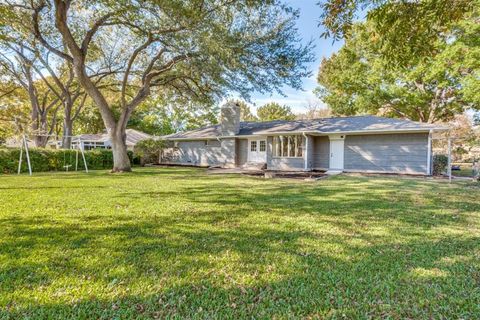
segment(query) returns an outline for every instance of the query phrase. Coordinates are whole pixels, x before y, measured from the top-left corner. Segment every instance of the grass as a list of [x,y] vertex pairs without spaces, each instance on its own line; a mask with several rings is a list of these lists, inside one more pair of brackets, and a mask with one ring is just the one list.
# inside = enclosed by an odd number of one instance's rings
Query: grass
[[474,319],[480,316],[480,187],[470,182],[451,184],[429,180],[388,177],[338,176],[312,183],[295,180],[265,180],[251,177],[206,175],[204,170],[185,168],[136,169],[132,174],[112,175],[105,172],[41,174],[33,176],[0,176],[0,319],[60,319],[64,318],[103,319],[197,318],[201,319],[284,318],[357,318]]
[[452,170],[452,176],[463,177],[473,177],[473,167],[472,163],[453,163],[453,165],[458,165],[460,166],[460,170]]

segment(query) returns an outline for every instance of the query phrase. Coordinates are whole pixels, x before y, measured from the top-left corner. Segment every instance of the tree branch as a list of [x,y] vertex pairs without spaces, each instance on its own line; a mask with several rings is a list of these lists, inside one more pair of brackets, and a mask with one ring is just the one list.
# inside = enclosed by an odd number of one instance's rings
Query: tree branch
[[92,27],[86,34],[82,42],[81,49],[84,55],[86,55],[88,50],[88,47],[93,37],[100,27],[106,25],[107,20],[115,14],[117,13],[115,12],[111,12],[103,16],[98,20],[96,21]]
[[125,97],[126,87],[130,73],[131,68],[138,55],[145,49],[154,41],[152,36],[149,33],[147,40],[142,45],[135,49],[130,58],[128,62],[126,70],[123,78],[121,90],[121,103],[123,108],[127,107],[126,106],[126,101]]
[[55,48],[46,41],[42,34],[40,30],[39,23],[39,14],[46,6],[45,2],[42,1],[38,6],[33,8],[32,19],[33,29],[33,33],[36,39],[46,48],[58,56],[64,59],[72,62],[73,58],[69,55]]

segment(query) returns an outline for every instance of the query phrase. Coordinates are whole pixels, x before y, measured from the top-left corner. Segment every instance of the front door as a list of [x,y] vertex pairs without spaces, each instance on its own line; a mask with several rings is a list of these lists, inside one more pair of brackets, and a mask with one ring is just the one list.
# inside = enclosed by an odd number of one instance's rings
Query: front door
[[342,139],[331,139],[330,142],[330,163],[329,168],[331,169],[342,170],[344,169],[344,140]]
[[248,161],[250,162],[265,163],[266,161],[266,140],[264,139],[249,139],[248,151]]

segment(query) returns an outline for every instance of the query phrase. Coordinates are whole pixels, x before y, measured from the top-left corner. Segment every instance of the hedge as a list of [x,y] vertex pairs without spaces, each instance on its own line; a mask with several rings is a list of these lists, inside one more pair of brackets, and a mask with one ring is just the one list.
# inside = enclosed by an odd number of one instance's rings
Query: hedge
[[[33,172],[56,171],[66,171],[65,165],[70,165],[69,170],[75,170],[76,150],[58,150],[52,149],[30,148],[29,154]],[[113,166],[113,156],[111,150],[99,149],[85,151],[85,157],[89,169],[111,169]],[[8,174],[17,172],[20,152],[19,148],[6,148],[0,150],[0,173]],[[80,151],[79,153],[78,170],[84,170],[84,164]],[[22,163],[22,172],[28,171],[25,155],[24,152]],[[139,161],[133,158],[133,152],[129,151],[127,152],[132,163]]]
[[439,154],[435,154],[433,158],[433,175],[440,175],[444,173],[448,166],[448,157],[447,155]]

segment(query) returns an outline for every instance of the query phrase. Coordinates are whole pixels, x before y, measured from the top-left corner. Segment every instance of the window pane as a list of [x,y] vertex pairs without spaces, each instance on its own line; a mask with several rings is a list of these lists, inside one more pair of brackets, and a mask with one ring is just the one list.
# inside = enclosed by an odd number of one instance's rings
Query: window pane
[[288,138],[289,144],[289,157],[295,157],[295,143],[296,137],[294,136],[289,136],[289,140]]
[[297,136],[297,157],[302,157],[303,155],[303,137],[301,136]]
[[251,150],[252,152],[256,152],[257,150],[257,141],[251,141]]
[[282,138],[282,155],[283,157],[287,157],[288,155],[288,138],[289,137],[285,136],[280,137]]
[[273,156],[277,157],[280,156],[280,148],[279,139],[276,135],[273,139]]
[[261,152],[265,152],[266,150],[266,142],[265,140],[261,140],[259,143],[259,151]]

